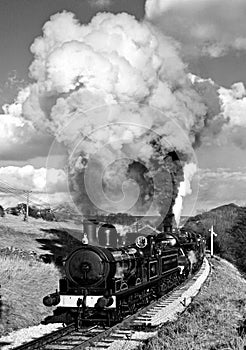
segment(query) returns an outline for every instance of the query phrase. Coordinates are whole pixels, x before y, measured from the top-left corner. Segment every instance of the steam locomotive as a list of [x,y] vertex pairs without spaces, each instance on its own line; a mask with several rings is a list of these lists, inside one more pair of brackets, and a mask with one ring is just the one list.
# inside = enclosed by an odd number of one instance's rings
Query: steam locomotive
[[133,242],[125,246],[117,247],[117,230],[113,225],[104,224],[96,231],[94,224],[86,222],[85,226],[83,244],[69,255],[65,261],[65,276],[59,280],[59,290],[43,299],[44,306],[57,306],[53,316],[46,319],[46,323],[51,322],[63,322],[67,324],[74,322],[78,323],[99,322],[110,325],[118,322],[128,315],[133,314],[140,308],[163,295],[176,286],[201,264],[205,250],[205,242],[203,237],[184,231],[173,234],[170,227],[165,227],[161,232],[154,234],[137,235]]

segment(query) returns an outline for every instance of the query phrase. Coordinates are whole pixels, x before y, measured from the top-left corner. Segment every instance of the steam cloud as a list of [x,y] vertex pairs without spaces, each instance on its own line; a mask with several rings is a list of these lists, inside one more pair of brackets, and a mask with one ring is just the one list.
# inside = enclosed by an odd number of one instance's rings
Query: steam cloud
[[184,181],[181,182],[179,187],[178,194],[176,198],[175,203],[173,209],[174,214],[175,212],[175,219],[177,224],[179,224],[180,220],[180,216],[182,212],[183,204],[183,198],[187,195],[192,193],[191,185],[191,181],[193,177],[197,170],[197,166],[193,163],[188,163],[190,164],[185,164],[183,171],[184,171]]
[[[197,92],[187,74],[185,65],[181,59],[177,42],[159,32],[153,25],[146,21],[138,22],[131,16],[123,13],[115,15],[108,13],[97,14],[88,25],[80,25],[72,13],[64,12],[53,16],[43,27],[43,36],[36,38],[31,47],[34,59],[30,67],[30,77],[35,81],[19,95],[14,106],[5,106],[9,111],[14,109],[15,113],[33,122],[38,130],[47,130],[67,146],[69,157],[68,167],[70,184],[76,203],[83,212],[95,212],[98,208],[107,211],[120,210],[138,213],[157,210],[164,216],[174,202],[180,187],[179,201],[184,193],[180,184],[183,179],[183,168],[186,163],[195,163],[191,145],[197,145],[198,141],[216,113]],[[184,184],[187,192],[189,188],[188,182],[190,178],[185,169]]]

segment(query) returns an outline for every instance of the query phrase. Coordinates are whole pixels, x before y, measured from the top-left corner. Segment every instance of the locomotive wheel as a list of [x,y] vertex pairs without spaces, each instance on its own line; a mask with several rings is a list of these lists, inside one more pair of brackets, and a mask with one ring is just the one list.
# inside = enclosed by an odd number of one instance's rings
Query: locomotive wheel
[[74,314],[73,316],[72,313],[68,311],[65,316],[65,322],[63,322],[67,325],[68,325],[74,322],[75,320]]

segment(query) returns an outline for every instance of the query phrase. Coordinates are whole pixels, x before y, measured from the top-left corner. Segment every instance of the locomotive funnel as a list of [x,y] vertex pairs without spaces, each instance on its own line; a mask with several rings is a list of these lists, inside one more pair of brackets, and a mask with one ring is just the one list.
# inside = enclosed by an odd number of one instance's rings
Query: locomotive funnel
[[96,233],[96,224],[91,221],[83,221],[84,233],[86,233],[87,234],[88,242],[91,245],[98,245],[98,241]]
[[117,247],[117,231],[114,225],[108,224],[104,224],[99,228],[98,233],[98,237],[99,245],[105,247]]

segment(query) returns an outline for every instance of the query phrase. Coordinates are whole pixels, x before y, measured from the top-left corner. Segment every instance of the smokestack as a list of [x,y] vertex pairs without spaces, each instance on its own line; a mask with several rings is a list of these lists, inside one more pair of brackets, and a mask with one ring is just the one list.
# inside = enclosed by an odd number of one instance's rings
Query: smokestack
[[168,213],[163,222],[163,232],[166,233],[172,233],[172,226],[174,214],[170,213]]
[[85,232],[87,235],[88,240],[88,244],[93,245],[98,245],[98,242],[96,232],[96,224],[91,221],[83,221],[84,234]]
[[98,238],[99,244],[100,246],[109,247],[117,247],[117,231],[114,225],[108,224],[104,224],[99,228],[98,233]]

